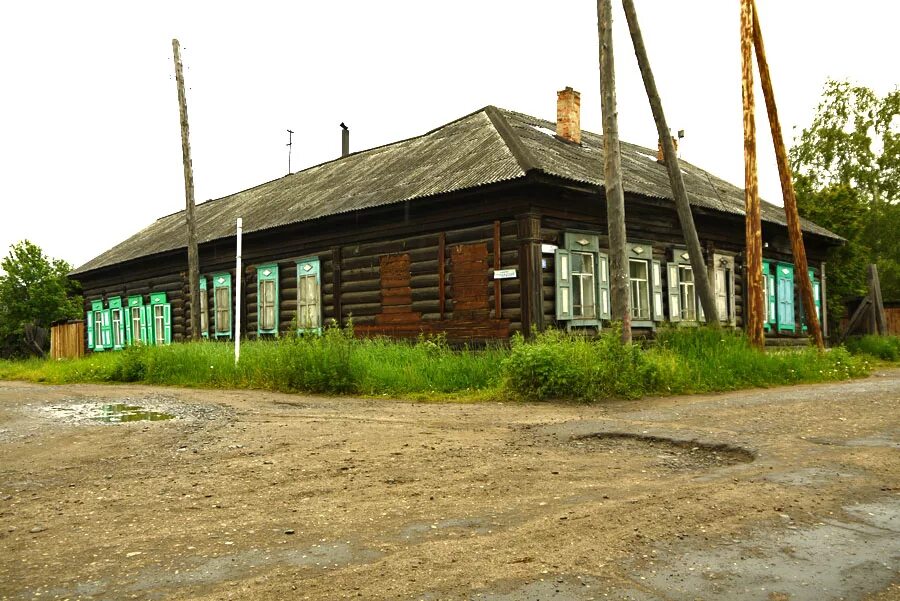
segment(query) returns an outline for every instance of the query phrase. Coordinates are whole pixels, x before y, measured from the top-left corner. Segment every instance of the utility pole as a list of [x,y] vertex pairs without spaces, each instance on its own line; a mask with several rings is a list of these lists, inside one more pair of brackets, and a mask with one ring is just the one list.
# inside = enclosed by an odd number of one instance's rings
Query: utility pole
[[776,159],[780,177],[787,223],[796,270],[799,274],[798,284],[806,322],[819,350],[824,350],[824,340],[818,317],[815,310],[815,304],[811,282],[808,276],[808,264],[803,239],[791,170],[783,140],[783,135],[778,114],[758,16],[755,1],[751,0],[751,6],[753,22],[753,39],[763,92],[766,104]]
[[288,176],[291,172],[291,159],[292,141],[292,137],[293,131],[287,128],[287,133],[289,133],[289,141],[287,145],[289,150],[288,155]]
[[677,210],[689,256],[695,284],[708,323],[717,329],[720,325],[714,292],[710,284],[707,267],[704,260],[675,148],[666,121],[661,100],[655,82],[642,36],[633,0],[622,0],[623,5],[637,60],[663,149],[665,162]]
[[618,132],[612,31],[612,11],[611,0],[597,0],[599,49],[599,58],[604,148],[604,185],[606,196],[610,254],[611,318],[622,322],[622,342],[631,343],[631,317],[629,297],[629,278],[626,239],[624,196],[621,173],[621,158]]
[[758,190],[754,104],[752,51],[753,41],[753,7],[752,0],[741,0],[741,25],[742,87],[744,139],[745,185],[745,243],[746,247],[744,269],[746,312],[744,319],[745,329],[751,344],[761,350],[764,348],[763,309],[765,301],[763,289],[761,223]]
[[189,284],[190,296],[190,324],[191,338],[195,341],[199,341],[201,336],[200,327],[200,312],[199,261],[194,214],[195,203],[192,164],[190,149],[188,120],[182,62],[180,52],[180,45],[178,39],[173,39],[172,43],[175,66],[180,116],[186,203],[186,212]]

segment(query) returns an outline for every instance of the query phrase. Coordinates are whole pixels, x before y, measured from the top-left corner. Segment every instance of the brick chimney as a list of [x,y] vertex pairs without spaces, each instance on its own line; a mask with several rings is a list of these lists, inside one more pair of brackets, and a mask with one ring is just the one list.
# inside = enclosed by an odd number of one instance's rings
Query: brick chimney
[[[665,162],[665,155],[662,142],[661,143],[661,139],[658,143],[658,147],[657,160],[660,164]],[[678,145],[678,140],[676,137],[672,137],[672,141],[677,155]]]
[[566,87],[564,90],[558,91],[557,108],[557,136],[564,140],[578,144],[581,143],[580,110],[580,93],[574,90],[570,87]]

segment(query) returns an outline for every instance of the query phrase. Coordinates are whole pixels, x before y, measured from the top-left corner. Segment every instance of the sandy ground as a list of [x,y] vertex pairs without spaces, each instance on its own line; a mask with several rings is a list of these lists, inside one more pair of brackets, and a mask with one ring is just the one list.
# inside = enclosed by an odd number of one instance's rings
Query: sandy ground
[[[691,601],[698,599],[757,600],[900,599],[900,370],[888,370],[861,381],[703,396],[658,398],[590,406],[547,404],[438,404],[297,396],[251,391],[205,391],[135,386],[48,386],[0,381],[0,599],[483,599],[496,601],[618,599]],[[176,415],[173,420],[112,423],[92,419],[103,405],[123,403]]]

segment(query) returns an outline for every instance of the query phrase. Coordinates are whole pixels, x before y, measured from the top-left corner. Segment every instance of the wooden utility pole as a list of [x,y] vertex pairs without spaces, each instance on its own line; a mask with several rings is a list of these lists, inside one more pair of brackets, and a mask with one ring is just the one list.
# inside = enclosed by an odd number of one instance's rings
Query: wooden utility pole
[[780,177],[787,223],[795,266],[800,275],[798,283],[807,326],[819,349],[824,350],[824,340],[818,317],[815,310],[815,304],[811,282],[808,276],[808,267],[794,188],[792,181],[792,174],[784,143],[768,65],[755,0],[750,0],[753,22],[753,39],[762,88],[765,100],[777,164]]
[[178,39],[173,39],[172,43],[175,66],[180,117],[186,204],[186,212],[189,284],[190,296],[190,326],[191,336],[194,341],[199,341],[201,337],[200,326],[200,315],[201,309],[199,279],[199,261],[194,214],[195,203],[192,164],[190,149],[188,120],[182,63],[180,52],[180,45]]
[[763,313],[765,300],[763,286],[761,224],[758,191],[754,105],[752,52],[753,40],[753,9],[752,0],[741,0],[741,30],[742,81],[745,178],[745,242],[746,246],[744,268],[745,294],[745,305],[744,326],[751,344],[760,349],[764,348]]
[[611,0],[597,0],[600,76],[604,148],[604,185],[606,196],[610,254],[611,318],[622,322],[622,340],[626,343],[631,342],[631,317],[629,297],[629,277],[626,238],[624,195],[622,184],[620,147],[618,134],[612,30],[612,11]]
[[675,148],[671,137],[642,36],[633,0],[622,0],[623,5],[636,56],[663,150],[665,162],[676,207],[688,252],[697,291],[708,323],[714,327],[720,327],[714,291],[710,285],[707,267],[704,260]]

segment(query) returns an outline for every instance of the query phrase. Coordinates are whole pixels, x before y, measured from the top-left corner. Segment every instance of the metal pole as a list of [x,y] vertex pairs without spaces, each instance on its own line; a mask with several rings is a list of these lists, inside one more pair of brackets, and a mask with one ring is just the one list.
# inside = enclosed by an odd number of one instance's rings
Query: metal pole
[[235,276],[236,286],[235,309],[235,363],[237,366],[240,356],[241,326],[242,286],[242,219],[238,217],[236,228],[236,263]]

